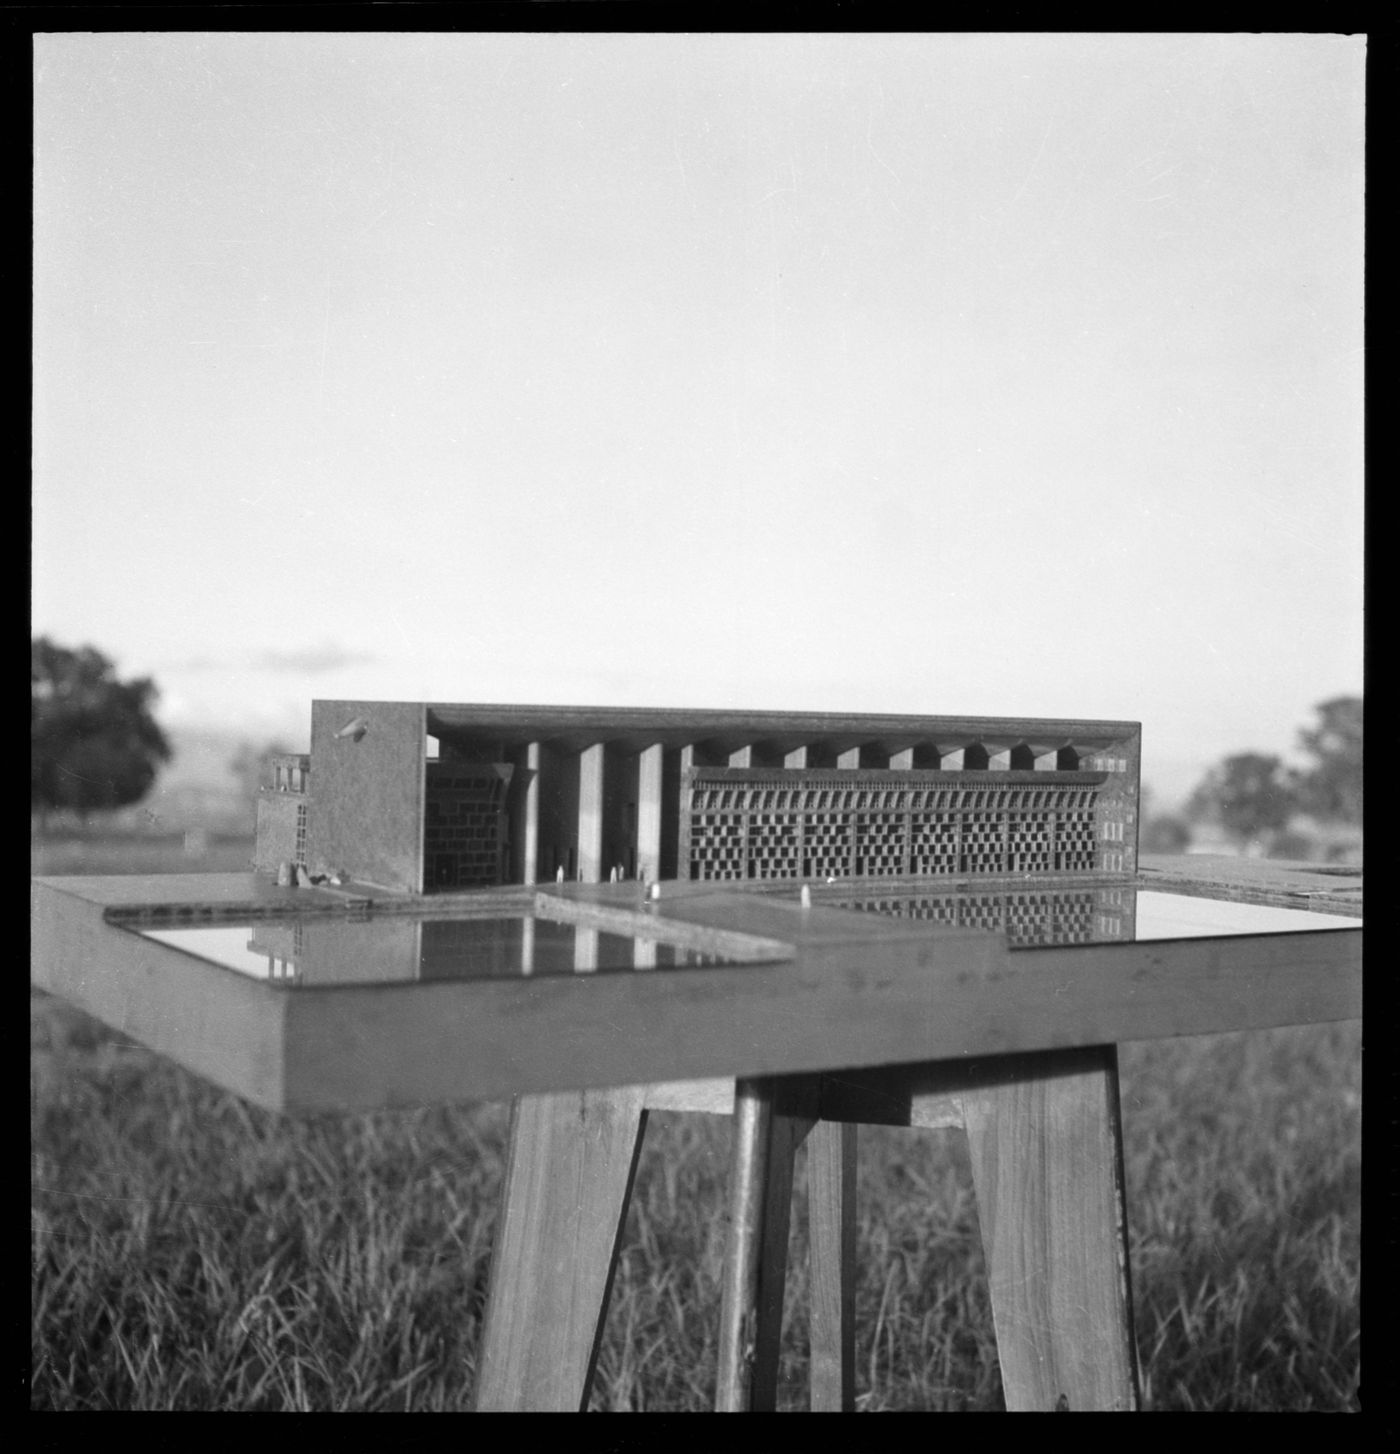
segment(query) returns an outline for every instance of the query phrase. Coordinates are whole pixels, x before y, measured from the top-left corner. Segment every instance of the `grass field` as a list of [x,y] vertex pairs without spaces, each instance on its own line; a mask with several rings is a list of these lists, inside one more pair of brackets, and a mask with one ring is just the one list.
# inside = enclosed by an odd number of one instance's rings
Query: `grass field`
[[[508,1116],[499,1105],[290,1121],[246,1107],[46,996],[31,996],[32,1407],[48,1409],[468,1409]],[[1361,1026],[1353,1024],[1122,1047],[1121,1073],[1135,1312],[1146,1408],[1158,1410],[1359,1410]],[[959,1134],[861,1130],[857,1389],[862,1410],[994,1410],[1002,1403],[967,1157]],[[705,1410],[713,1399],[729,1122],[725,1118],[655,1114],[650,1120],[592,1404],[610,1410]],[[805,1171],[798,1168],[782,1387],[783,1407],[802,1409],[806,1400]],[[177,843],[161,855],[87,843],[82,854],[33,856],[35,872],[175,871],[194,867]],[[249,846],[214,845],[199,868],[242,867]]]

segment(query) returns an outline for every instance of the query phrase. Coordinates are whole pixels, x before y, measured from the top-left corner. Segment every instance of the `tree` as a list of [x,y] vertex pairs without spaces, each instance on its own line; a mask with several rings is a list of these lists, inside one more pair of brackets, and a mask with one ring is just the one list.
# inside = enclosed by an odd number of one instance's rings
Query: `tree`
[[1149,785],[1145,783],[1141,786],[1139,800],[1139,847],[1143,853],[1182,854],[1190,845],[1192,835],[1189,825],[1181,817],[1171,813],[1159,813],[1156,809],[1155,795]]
[[42,637],[31,642],[31,811],[38,810],[42,823],[50,809],[71,809],[84,819],[93,811],[112,809],[139,801],[153,785],[159,764],[172,757],[170,745],[151,713],[159,692],[149,678],[120,682],[112,662],[89,645],[72,651]]
[[1294,787],[1300,808],[1319,820],[1360,824],[1362,817],[1363,776],[1363,699],[1358,697],[1338,697],[1322,703],[1314,709],[1319,719],[1317,725],[1300,729],[1299,748],[1313,759],[1313,766],[1295,774]]
[[1189,825],[1179,817],[1171,814],[1163,814],[1144,819],[1141,826],[1140,847],[1144,853],[1171,854],[1182,854],[1189,848],[1192,837]]
[[1243,846],[1267,833],[1271,833],[1286,826],[1297,807],[1291,784],[1280,757],[1254,753],[1245,753],[1228,757],[1210,771],[1194,792],[1187,806],[1188,818],[1217,820],[1225,832]]

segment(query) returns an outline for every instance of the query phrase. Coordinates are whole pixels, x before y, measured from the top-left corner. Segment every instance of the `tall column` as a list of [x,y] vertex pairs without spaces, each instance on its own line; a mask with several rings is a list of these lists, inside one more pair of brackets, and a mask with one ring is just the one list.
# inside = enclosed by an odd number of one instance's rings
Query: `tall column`
[[637,877],[648,882],[656,882],[660,877],[663,806],[663,746],[656,744],[643,750],[639,756],[637,823]]
[[581,882],[597,883],[602,881],[603,799],[605,745],[597,743],[581,751],[579,763],[578,838],[578,875]]
[[526,756],[526,778],[523,813],[523,861],[522,882],[528,886],[538,883],[539,826],[539,807],[541,755],[539,742],[532,742],[527,745]]

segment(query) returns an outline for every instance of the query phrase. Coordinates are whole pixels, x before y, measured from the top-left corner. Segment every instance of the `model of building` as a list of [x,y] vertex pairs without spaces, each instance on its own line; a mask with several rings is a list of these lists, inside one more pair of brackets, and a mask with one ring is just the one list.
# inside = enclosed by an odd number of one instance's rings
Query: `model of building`
[[259,794],[256,867],[274,874],[282,863],[395,892],[422,894],[507,883],[628,878],[835,880],[1004,876],[1054,878],[1132,874],[1136,868],[1140,725],[1124,722],[333,701],[315,701],[312,710],[311,752],[275,758],[272,784]]

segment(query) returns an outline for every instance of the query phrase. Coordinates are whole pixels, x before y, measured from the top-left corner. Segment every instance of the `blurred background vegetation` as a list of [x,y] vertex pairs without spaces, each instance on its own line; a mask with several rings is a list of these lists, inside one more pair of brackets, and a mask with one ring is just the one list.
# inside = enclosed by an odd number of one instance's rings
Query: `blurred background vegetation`
[[253,740],[235,730],[166,728],[157,721],[158,687],[150,678],[122,680],[112,660],[90,644],[72,649],[41,637],[31,642],[31,871],[38,873],[168,872],[170,859],[203,871],[237,871],[251,864],[256,795],[273,754],[290,750],[282,740]]
[[[1209,770],[1190,796],[1179,819],[1151,817],[1144,805],[1143,851],[1179,852],[1202,847],[1269,858],[1360,864],[1362,859],[1363,735],[1363,698],[1343,695],[1316,705],[1314,722],[1300,727],[1296,742],[1303,766],[1289,766],[1279,756],[1250,751],[1229,755]],[[1189,836],[1184,843],[1158,841],[1179,839],[1183,828]]]

